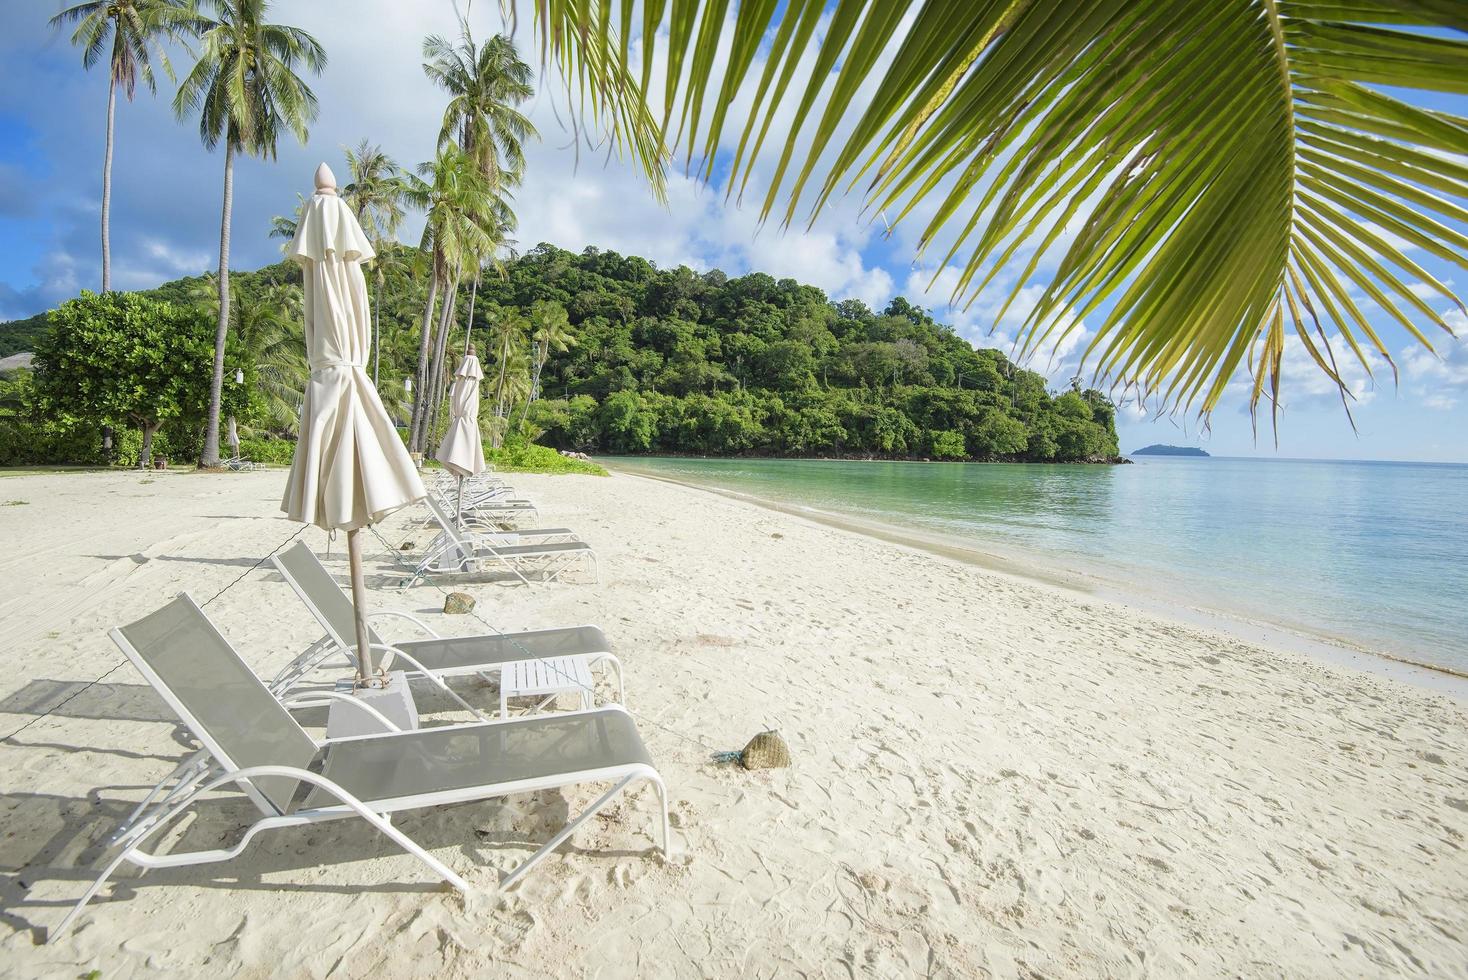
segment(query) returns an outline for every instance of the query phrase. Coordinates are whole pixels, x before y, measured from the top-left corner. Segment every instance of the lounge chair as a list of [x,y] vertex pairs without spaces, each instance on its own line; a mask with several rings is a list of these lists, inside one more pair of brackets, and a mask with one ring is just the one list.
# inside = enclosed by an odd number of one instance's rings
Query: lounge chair
[[227,468],[234,471],[251,471],[264,468],[259,464],[254,462],[237,454],[224,461],[223,465]]
[[[463,530],[456,526],[439,503],[430,496],[425,501],[441,531],[401,586],[406,589],[421,579],[481,575],[497,567],[505,569],[527,584],[526,572],[538,572],[548,580],[556,580],[569,566],[589,561],[599,582],[599,569],[595,552],[587,543],[577,540],[544,540],[521,543],[513,537],[515,532],[476,532]],[[567,529],[547,529],[557,533]]]
[[456,488],[439,488],[430,488],[429,499],[438,499],[444,510],[451,513],[457,508],[461,515],[487,520],[507,522],[538,518],[538,510],[531,500],[511,496],[514,491],[508,487],[494,487],[466,493],[461,502]]
[[[416,616],[396,610],[374,610],[367,619],[390,618],[407,622],[425,634],[427,638],[386,644],[369,625],[369,640],[374,651],[382,654],[381,665],[436,680],[463,675],[497,676],[507,664],[527,660],[547,660],[568,656],[586,656],[593,666],[600,663],[615,671],[618,702],[626,703],[622,667],[603,631],[594,625],[544,629],[513,633],[442,637]],[[299,541],[270,559],[325,632],[324,636],[279,672],[270,685],[278,694],[289,690],[317,669],[330,662],[356,669],[355,616],[350,595],[344,592],[305,542]]]
[[[473,512],[464,510],[455,526],[462,535],[486,538],[499,545],[572,542],[581,540],[571,528],[547,528],[501,527]],[[432,523],[440,527],[439,535],[430,547],[440,545],[451,532],[450,524],[454,523],[452,515],[453,509],[451,505],[430,495],[424,501],[429,511]]]
[[[668,853],[666,791],[630,716],[620,707],[318,741],[310,737],[248,667],[187,593],[149,615],[109,635],[175,712],[202,746],[169,791],[154,790],[110,842],[119,849],[47,940],[59,939],[124,860],[147,869],[233,860],[262,831],[355,817],[365,820],[460,891],[472,891],[468,882],[389,822],[396,811],[474,801],[583,784],[611,782],[612,787],[499,882],[510,887],[632,783],[645,780],[653,784],[662,808],[659,845]],[[262,813],[235,845],[226,849],[160,854],[142,850],[146,843],[185,814],[202,795],[227,786],[238,786]]]

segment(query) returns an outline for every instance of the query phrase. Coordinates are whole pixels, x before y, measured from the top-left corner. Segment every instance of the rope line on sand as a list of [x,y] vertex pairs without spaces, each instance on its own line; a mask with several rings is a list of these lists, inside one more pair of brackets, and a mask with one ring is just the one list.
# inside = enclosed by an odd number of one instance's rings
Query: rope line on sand
[[[74,699],[100,683],[129,661],[124,657],[106,671],[7,735],[1,741],[8,742],[32,726],[66,705]],[[242,572],[207,600],[201,603],[201,608],[206,607],[240,582],[305,531],[311,525],[302,525],[270,552]]]

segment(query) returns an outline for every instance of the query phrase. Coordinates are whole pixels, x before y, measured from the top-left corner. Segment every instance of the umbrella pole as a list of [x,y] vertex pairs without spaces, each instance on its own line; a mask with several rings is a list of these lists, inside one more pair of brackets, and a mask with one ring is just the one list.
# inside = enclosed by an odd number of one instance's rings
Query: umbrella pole
[[457,496],[455,516],[455,525],[462,531],[462,503],[464,478],[461,474],[457,480]]
[[348,553],[358,655],[358,667],[357,688],[376,686],[372,668],[372,658],[365,606],[366,594],[362,565],[362,548],[360,538],[361,528],[354,528],[347,532]]

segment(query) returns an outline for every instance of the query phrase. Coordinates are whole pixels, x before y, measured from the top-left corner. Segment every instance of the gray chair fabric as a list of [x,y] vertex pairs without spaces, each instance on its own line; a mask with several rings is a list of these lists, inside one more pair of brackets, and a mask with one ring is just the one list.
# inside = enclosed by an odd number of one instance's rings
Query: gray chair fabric
[[593,625],[489,635],[417,640],[392,644],[423,664],[426,669],[445,673],[468,672],[487,667],[519,661],[569,656],[610,653],[610,643],[601,630]]
[[[654,766],[630,716],[622,710],[610,708],[588,713],[545,716],[505,723],[422,730],[384,737],[336,742],[328,747],[323,775],[356,797],[390,809],[394,801],[464,790],[467,798],[483,796],[472,791],[486,784],[502,785],[527,780],[541,780],[633,765]],[[329,794],[317,789],[305,797],[302,807],[329,807],[336,802]]]
[[[162,608],[118,630],[131,649],[124,649],[142,672],[172,696],[190,728],[224,754],[232,768],[242,769],[259,765],[277,765],[306,769],[318,753],[316,744],[243,661],[188,595],[180,595]],[[251,783],[278,812],[286,813],[299,781],[283,775],[256,778]]]
[[[535,630],[527,632],[405,641],[392,644],[420,662],[430,672],[465,673],[516,661],[564,656],[611,653],[611,644],[601,630],[593,625]],[[355,625],[351,598],[338,584],[305,542],[298,542],[274,557],[277,567],[295,583],[338,642],[354,650]],[[370,642],[381,643],[381,639],[373,632]]]
[[[337,641],[355,650],[355,615],[351,600],[303,540],[298,542],[273,557],[273,562],[305,595],[314,609]],[[369,642],[376,644],[382,643],[381,639],[369,626]]]

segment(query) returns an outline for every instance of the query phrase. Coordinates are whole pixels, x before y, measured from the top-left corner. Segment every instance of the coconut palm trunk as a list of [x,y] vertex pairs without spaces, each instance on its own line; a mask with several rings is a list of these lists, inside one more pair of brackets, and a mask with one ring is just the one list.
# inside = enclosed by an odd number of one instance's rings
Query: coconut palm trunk
[[429,290],[420,331],[418,359],[415,374],[415,386],[409,433],[409,447],[412,452],[422,452],[421,416],[426,394],[429,355],[432,336],[433,317],[437,303],[439,280],[439,263],[436,255],[429,281]]
[[380,347],[380,316],[382,281],[383,277],[379,269],[375,284],[373,307],[373,380],[374,388],[379,387]]
[[210,391],[210,401],[203,446],[199,463],[200,467],[216,467],[220,464],[219,453],[219,431],[225,346],[228,331],[230,298],[228,265],[231,228],[234,142],[228,138],[225,142],[225,157],[218,279],[219,310]]
[[533,367],[529,393],[522,407],[521,425],[522,429],[528,421],[528,413],[531,403],[539,398],[540,380],[544,364],[549,352],[549,343],[535,342],[532,346]]
[[456,274],[444,301],[434,347],[434,354],[430,376],[431,396],[426,411],[424,443],[430,450],[435,448],[434,438],[441,404],[445,388],[445,364],[448,336],[450,332],[456,305],[458,278]]
[[116,100],[116,82],[115,77],[109,84],[107,117],[102,186],[101,211],[101,292],[104,294],[110,291],[110,208]]
[[499,356],[499,369],[496,386],[496,408],[495,413],[497,418],[502,417],[504,413],[504,389],[509,343],[507,337],[502,340]]

